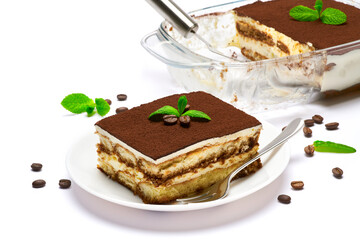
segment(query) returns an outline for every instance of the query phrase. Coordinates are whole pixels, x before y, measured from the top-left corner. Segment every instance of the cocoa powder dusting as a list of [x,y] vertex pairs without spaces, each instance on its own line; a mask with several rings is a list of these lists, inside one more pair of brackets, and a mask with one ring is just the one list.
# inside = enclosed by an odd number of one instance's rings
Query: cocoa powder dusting
[[[171,153],[184,148],[200,141],[216,137],[221,137],[248,128],[262,124],[257,119],[211,95],[204,92],[193,92],[188,94],[178,94],[159,99],[150,103],[141,105],[119,114],[104,118],[95,124],[112,135],[138,151],[156,160]],[[191,108],[197,110],[204,112],[211,117],[211,121],[193,118],[188,128],[181,127],[180,124],[169,126],[164,125],[162,119],[159,120],[155,119],[149,120],[148,117],[151,113],[167,104],[176,108],[178,99],[182,95],[186,95]]]
[[324,24],[319,20],[312,22],[302,22],[294,20],[289,14],[290,9],[298,5],[303,5],[314,9],[315,0],[274,0],[267,2],[262,2],[258,1],[252,4],[240,7],[235,9],[238,15],[243,16],[248,16],[267,26],[272,27],[290,37],[302,43],[311,42],[316,49],[322,49],[358,40],[360,39],[360,9],[349,5],[331,0],[324,1],[323,10],[330,7],[338,9],[344,12],[347,16],[347,22],[344,24],[335,26]]

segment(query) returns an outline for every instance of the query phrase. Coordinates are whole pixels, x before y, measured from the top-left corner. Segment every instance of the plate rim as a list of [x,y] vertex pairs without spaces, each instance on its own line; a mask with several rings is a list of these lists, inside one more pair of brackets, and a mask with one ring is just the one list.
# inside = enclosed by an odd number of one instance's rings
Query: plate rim
[[[283,151],[284,157],[283,161],[282,168],[278,170],[276,174],[265,181],[260,183],[246,191],[233,197],[228,196],[228,197],[214,201],[202,203],[188,204],[149,204],[127,201],[121,199],[117,199],[110,197],[105,194],[97,192],[90,188],[80,180],[79,180],[78,176],[74,175],[71,165],[73,158],[71,157],[77,149],[74,147],[82,142],[83,142],[85,138],[96,135],[90,135],[90,132],[82,135],[75,141],[71,144],[66,156],[65,162],[67,170],[72,180],[81,188],[87,192],[97,197],[110,202],[123,206],[137,209],[155,211],[177,212],[180,211],[188,211],[204,209],[218,206],[233,202],[239,200],[256,192],[262,189],[271,183],[279,177],[284,171],[286,169],[290,159],[290,149],[289,144],[290,143],[286,142],[278,148],[278,151]],[[265,121],[260,121],[264,128],[270,128],[272,131],[280,133],[280,130],[273,125]],[[94,151],[94,155],[97,159],[96,151]],[[277,149],[275,149],[269,152],[271,153]],[[123,186],[119,184],[119,187],[125,187]],[[114,180],[108,179],[112,182]],[[258,170],[261,171],[262,169]]]

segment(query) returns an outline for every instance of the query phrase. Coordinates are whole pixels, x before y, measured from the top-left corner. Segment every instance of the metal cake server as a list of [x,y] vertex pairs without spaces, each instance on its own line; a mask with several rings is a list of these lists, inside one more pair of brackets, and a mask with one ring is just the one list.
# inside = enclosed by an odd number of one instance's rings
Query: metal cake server
[[201,192],[193,195],[186,198],[177,199],[175,202],[179,204],[197,203],[212,201],[225,198],[228,194],[230,189],[230,183],[233,178],[243,169],[252,163],[257,160],[263,155],[273,149],[279,146],[285,142],[303,127],[304,124],[301,118],[296,118],[274,139],[272,141],[259,151],[257,155],[243,165],[236,169],[227,176],[224,180],[217,182]]
[[177,5],[171,0],[146,0],[151,6],[173,26],[176,28],[183,37],[188,38],[194,36],[198,38],[202,42],[205,44],[209,51],[218,55],[225,58],[241,62],[240,60],[231,57],[224,54],[218,50],[197,33],[196,33],[199,27],[199,25],[186,13]]

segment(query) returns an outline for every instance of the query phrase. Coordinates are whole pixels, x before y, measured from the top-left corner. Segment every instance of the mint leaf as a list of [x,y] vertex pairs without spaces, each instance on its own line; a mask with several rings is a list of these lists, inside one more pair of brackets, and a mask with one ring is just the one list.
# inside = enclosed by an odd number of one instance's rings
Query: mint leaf
[[320,17],[321,11],[323,7],[323,3],[322,0],[316,0],[314,8],[316,9],[318,13],[318,17]]
[[335,25],[339,25],[344,23],[347,21],[347,17],[345,13],[337,9],[331,8],[326,8],[322,13],[320,17],[321,21],[326,24]]
[[204,118],[208,120],[212,120],[211,119],[208,115],[203,112],[196,110],[190,110],[186,111],[183,115],[182,113],[182,116],[187,116],[200,118]]
[[315,149],[315,151],[320,152],[325,152],[342,153],[352,153],[356,152],[356,149],[352,147],[343,144],[327,141],[321,141],[317,140],[315,141],[314,141],[313,145]]
[[188,101],[187,100],[186,96],[184,95],[180,97],[179,96],[178,103],[178,109],[180,116],[183,113],[186,107]]
[[87,116],[90,117],[96,114],[96,111],[93,110],[92,112],[88,112]]
[[98,115],[104,116],[110,111],[110,107],[108,103],[102,98],[96,98],[95,101],[97,112],[100,114]]
[[86,110],[87,114],[90,115],[94,112],[95,106],[95,105],[91,106],[88,106]]
[[302,21],[314,21],[318,19],[319,17],[318,13],[317,11],[307,7],[300,5],[295,7],[290,10],[289,15],[295,19],[295,20]]
[[178,110],[171,106],[167,106],[169,105],[165,106],[161,108],[150,114],[148,118],[150,118],[155,115],[158,114],[175,115],[178,117],[180,117],[180,115],[178,111]]
[[84,94],[78,93],[74,93],[67,96],[62,100],[61,105],[67,110],[73,113],[77,114],[85,112],[90,111],[90,108],[88,107],[94,106],[95,108],[93,100],[88,97]]

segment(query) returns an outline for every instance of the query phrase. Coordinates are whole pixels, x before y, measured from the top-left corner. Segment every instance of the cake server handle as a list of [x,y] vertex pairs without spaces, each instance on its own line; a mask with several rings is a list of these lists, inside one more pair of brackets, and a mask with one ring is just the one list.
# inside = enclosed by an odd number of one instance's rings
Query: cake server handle
[[146,0],[158,13],[175,27],[180,33],[180,34],[186,38],[191,37],[197,31],[199,27],[197,23],[186,13],[177,5],[171,0]]

